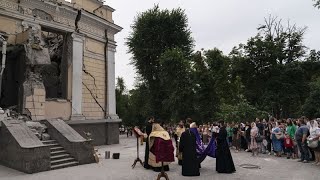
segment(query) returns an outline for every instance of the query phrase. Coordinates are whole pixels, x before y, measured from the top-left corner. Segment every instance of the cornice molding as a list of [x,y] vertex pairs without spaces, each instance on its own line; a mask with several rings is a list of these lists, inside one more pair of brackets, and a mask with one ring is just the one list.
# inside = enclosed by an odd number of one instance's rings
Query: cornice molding
[[[37,23],[41,26],[54,29],[60,31],[70,32],[74,32],[75,28],[75,20],[78,14],[78,10],[70,6],[64,4],[60,5],[48,1],[36,0],[21,0],[20,4],[6,0],[0,0],[0,8],[5,9],[0,11],[0,15],[3,15],[24,21],[32,22]],[[101,42],[105,42],[105,29],[108,29],[108,35],[109,39],[113,41],[114,35],[122,30],[120,26],[103,19],[97,16],[82,9],[81,18],[78,24],[80,32],[93,39],[97,40]]]

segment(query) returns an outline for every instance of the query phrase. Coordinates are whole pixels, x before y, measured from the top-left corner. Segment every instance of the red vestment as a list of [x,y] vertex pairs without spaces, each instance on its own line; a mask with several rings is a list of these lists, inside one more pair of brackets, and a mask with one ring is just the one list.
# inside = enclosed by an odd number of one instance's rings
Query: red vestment
[[160,138],[155,138],[154,143],[151,149],[150,150],[156,157],[156,163],[163,162],[174,162],[174,148],[172,142],[172,140],[164,140]]

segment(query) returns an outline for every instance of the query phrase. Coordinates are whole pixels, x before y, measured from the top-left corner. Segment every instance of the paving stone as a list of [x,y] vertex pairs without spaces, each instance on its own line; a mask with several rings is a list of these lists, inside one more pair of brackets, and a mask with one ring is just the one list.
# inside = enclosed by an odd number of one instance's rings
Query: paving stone
[[[0,167],[0,180],[55,180],[57,179],[62,180],[148,180],[155,180],[158,173],[154,172],[150,170],[146,170],[138,163],[134,169],[130,168],[136,157],[136,140],[132,137],[127,138],[126,136],[121,135],[120,140],[120,144],[101,146],[96,147],[101,155],[99,163],[89,164],[62,169],[38,173],[29,175],[1,166]],[[278,158],[267,155],[262,155],[259,157],[251,157],[251,153],[241,152],[237,153],[233,152],[233,157],[237,172],[233,174],[218,174],[215,170],[215,159],[208,157],[205,160],[202,164],[201,173],[201,177],[183,177],[181,174],[181,167],[175,162],[170,165],[170,170],[168,173],[170,180],[192,180],[196,179],[203,180],[261,180],[267,179],[286,180],[302,180],[306,179],[311,180],[319,180],[319,173],[320,167],[308,164],[299,163],[295,160],[283,158]],[[111,155],[113,153],[120,152],[120,159],[104,159],[104,155],[105,151],[110,151]],[[239,167],[242,164],[251,164],[260,166],[262,169],[247,169]],[[140,159],[143,160],[144,150],[144,146],[140,148]]]

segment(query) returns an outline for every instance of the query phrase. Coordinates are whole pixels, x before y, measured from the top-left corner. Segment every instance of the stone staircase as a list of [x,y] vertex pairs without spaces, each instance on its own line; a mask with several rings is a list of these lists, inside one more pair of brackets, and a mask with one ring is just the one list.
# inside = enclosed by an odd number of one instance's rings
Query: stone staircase
[[63,168],[79,165],[79,162],[72,157],[56,140],[45,140],[47,141],[42,141],[42,143],[50,147],[51,155],[50,153],[51,166],[51,170]]

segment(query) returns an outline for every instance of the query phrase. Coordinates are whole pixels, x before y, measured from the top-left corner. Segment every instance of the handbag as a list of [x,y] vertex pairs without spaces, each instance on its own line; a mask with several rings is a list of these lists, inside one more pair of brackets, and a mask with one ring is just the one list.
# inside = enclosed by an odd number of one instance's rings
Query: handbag
[[308,139],[307,142],[308,147],[313,148],[317,148],[319,144],[319,140]]
[[265,147],[266,146],[268,145],[268,141],[265,139],[263,139],[262,143]]
[[262,142],[264,138],[259,134],[261,133],[258,133],[256,137],[255,138],[255,139],[257,143],[261,143]]

